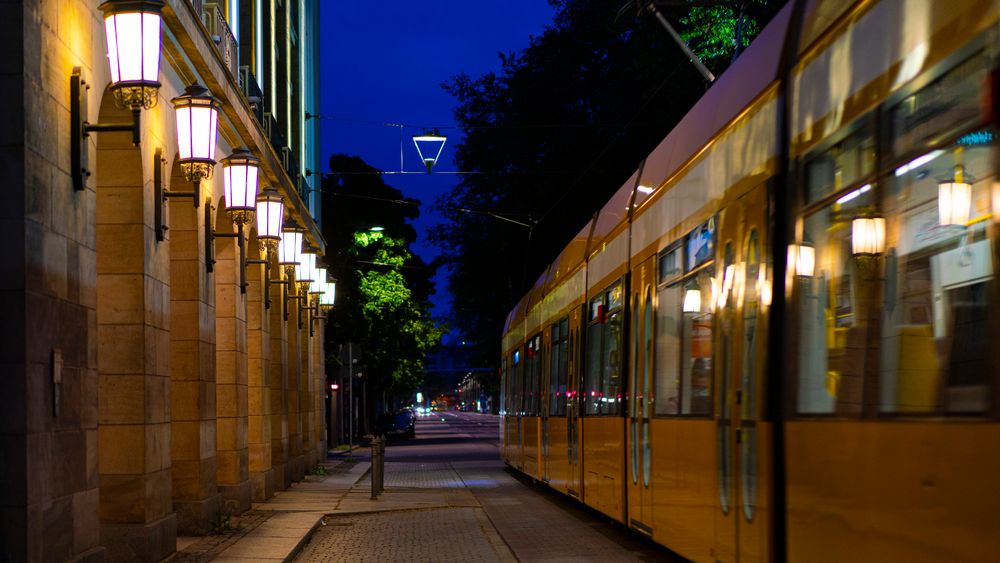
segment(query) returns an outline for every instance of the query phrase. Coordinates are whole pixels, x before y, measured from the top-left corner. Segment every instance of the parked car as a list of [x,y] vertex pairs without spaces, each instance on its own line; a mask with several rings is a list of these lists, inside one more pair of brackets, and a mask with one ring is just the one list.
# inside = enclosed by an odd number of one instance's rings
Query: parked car
[[414,438],[416,417],[414,413],[411,409],[403,409],[395,413],[388,413],[380,415],[377,420],[376,427],[377,433],[386,436],[403,436],[407,438]]

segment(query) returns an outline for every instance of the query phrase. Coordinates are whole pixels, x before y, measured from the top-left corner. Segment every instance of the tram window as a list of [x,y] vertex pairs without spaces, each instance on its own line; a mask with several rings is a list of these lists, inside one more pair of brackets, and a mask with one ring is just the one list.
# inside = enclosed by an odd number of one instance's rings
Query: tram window
[[621,410],[622,325],[623,318],[622,301],[622,285],[620,281],[615,283],[590,302],[588,320],[586,358],[586,370],[584,383],[585,414],[619,414]]
[[875,168],[875,148],[874,135],[870,124],[865,124],[857,131],[838,144],[811,157],[806,164],[806,196],[809,203],[817,201],[852,184],[858,183],[872,174]]
[[682,287],[676,284],[671,286],[662,286],[659,291],[656,318],[656,379],[654,411],[656,415],[680,415],[680,364]]
[[683,289],[681,354],[682,358],[681,369],[680,415],[710,415],[712,410],[712,396],[714,325],[712,279],[714,272],[712,268],[705,268],[696,275],[688,278],[680,285]]
[[541,335],[539,334],[529,340],[526,346],[526,357],[524,390],[525,398],[524,411],[526,416],[538,416],[540,412],[541,401],[540,392],[542,358],[541,347]]
[[876,288],[879,260],[877,255],[852,255],[852,223],[854,218],[869,216],[874,213],[875,190],[868,184],[848,190],[834,202],[815,211],[805,217],[803,224],[803,241],[815,248],[815,265],[811,276],[797,276],[798,338],[798,372],[797,398],[798,412],[805,414],[861,415],[868,344],[875,335],[870,333],[873,319],[877,317]]
[[552,325],[551,346],[551,357],[549,399],[549,416],[562,416],[566,415],[568,359],[568,318],[564,318]]
[[980,129],[961,136],[953,144],[900,163],[891,178],[885,199],[887,221],[883,321],[881,347],[880,412],[911,415],[930,414],[973,414],[986,412],[990,406],[990,341],[989,294],[994,273],[990,229],[993,203],[991,198],[997,134],[994,129]]
[[507,384],[508,378],[506,358],[501,358],[501,380],[500,389],[501,389],[499,410],[501,415],[506,415],[507,389]]
[[715,233],[716,227],[714,218],[711,218],[692,232],[686,238],[686,266],[685,271],[689,272],[701,265],[712,259],[714,255],[715,243]]
[[523,415],[522,391],[523,389],[523,367],[520,361],[520,351],[515,351],[512,357],[513,371],[512,377],[509,379],[511,387],[511,395],[512,401],[510,406],[511,414],[518,416]]

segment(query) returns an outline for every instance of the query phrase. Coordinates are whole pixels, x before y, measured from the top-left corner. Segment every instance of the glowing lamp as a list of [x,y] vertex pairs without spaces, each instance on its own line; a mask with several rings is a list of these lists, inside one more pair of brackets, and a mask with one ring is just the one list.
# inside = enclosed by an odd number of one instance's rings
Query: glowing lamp
[[701,291],[696,289],[690,289],[685,292],[685,295],[683,305],[683,313],[697,313],[701,312]]
[[323,293],[326,282],[327,272],[326,268],[321,267],[317,267],[315,271],[315,278],[310,286],[310,293],[314,293],[319,294]]
[[860,217],[854,219],[852,223],[852,253],[856,256],[875,255],[879,255],[883,253],[885,248],[885,219],[881,217]]
[[299,288],[299,295],[304,297],[308,294],[311,284],[315,279],[315,268],[316,254],[305,252],[299,252],[298,263],[295,267],[295,278]]
[[943,182],[938,184],[939,190],[939,224],[943,226],[954,225],[967,226],[970,216],[972,185],[959,181]]
[[813,277],[815,272],[815,248],[808,244],[793,244],[789,246],[789,263],[795,275],[805,277]]
[[270,188],[263,191],[256,201],[257,236],[261,250],[272,256],[277,249],[282,237],[284,207],[282,198],[275,189]]
[[188,180],[194,182],[211,178],[215,163],[215,150],[217,134],[219,102],[201,85],[195,83],[188,86],[184,93],[171,101],[175,109],[177,139],[179,152],[178,161]]
[[320,297],[320,304],[325,310],[333,307],[335,299],[336,287],[336,282],[324,282],[324,290]]
[[248,150],[244,148],[239,148],[231,155],[222,160],[224,179],[224,188],[227,210],[230,214],[234,223],[239,225],[248,223],[252,218],[255,212],[258,187],[259,160]]
[[158,80],[161,42],[161,14],[164,3],[160,0],[108,0],[98,7],[104,14],[108,58],[110,66],[111,89],[119,108],[136,110],[155,106],[160,85]]
[[[429,174],[439,158],[448,137],[440,135],[436,129],[433,132],[420,135],[413,136],[413,141],[417,149],[418,154],[425,166]],[[427,156],[424,155],[424,150],[427,150]],[[433,151],[436,145],[436,152]],[[430,156],[433,152],[434,156]]]

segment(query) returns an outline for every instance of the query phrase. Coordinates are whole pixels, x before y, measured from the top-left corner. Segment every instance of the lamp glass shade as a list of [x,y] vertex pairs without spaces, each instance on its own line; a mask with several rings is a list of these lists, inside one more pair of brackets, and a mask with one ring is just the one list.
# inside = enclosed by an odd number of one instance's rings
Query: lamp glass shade
[[967,226],[970,216],[972,186],[964,182],[944,182],[939,184],[939,224],[943,226],[954,225]]
[[284,265],[297,265],[299,260],[299,256],[302,247],[303,235],[301,231],[291,229],[282,231],[282,237],[278,249],[279,264]]
[[186,89],[184,94],[172,100],[175,110],[179,159],[180,164],[205,163],[211,165],[215,165],[215,149],[217,137],[218,113],[219,104],[204,87],[193,83]]
[[315,265],[316,255],[311,253],[304,252],[300,252],[298,262],[295,267],[295,277],[298,282],[312,282],[315,278]]
[[791,244],[789,250],[789,255],[794,274],[798,276],[809,277],[813,277],[815,273],[815,248],[807,244]]
[[330,306],[334,305],[336,286],[336,282],[324,282],[324,287],[323,292],[320,297],[320,304],[323,305]]
[[280,240],[282,236],[284,206],[281,198],[276,191],[272,189],[267,189],[257,198],[256,207],[257,233],[258,239],[265,239]]
[[317,267],[315,271],[315,277],[313,281],[310,286],[310,292],[318,293],[322,293],[324,291],[326,282],[326,268]]
[[852,223],[852,251],[854,255],[876,255],[884,252],[885,242],[885,219],[880,217],[870,217],[866,218],[855,218]]
[[683,313],[697,313],[701,312],[701,291],[697,289],[688,289],[685,293],[683,305]]
[[113,84],[124,83],[158,83],[160,55],[161,27],[160,8],[163,2],[127,2],[120,8],[113,2],[106,2],[100,6],[105,13],[105,26],[107,45],[107,54],[110,66],[111,80]]
[[259,160],[246,149],[237,149],[233,154],[222,160],[224,180],[224,190],[227,209],[233,211],[239,210],[246,211],[255,211],[258,188],[258,166]]

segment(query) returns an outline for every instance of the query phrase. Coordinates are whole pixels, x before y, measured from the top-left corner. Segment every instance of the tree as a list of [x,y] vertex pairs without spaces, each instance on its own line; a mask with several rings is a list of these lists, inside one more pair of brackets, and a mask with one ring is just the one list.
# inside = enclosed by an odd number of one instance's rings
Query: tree
[[[553,23],[521,52],[500,54],[501,69],[475,78],[460,73],[442,86],[459,102],[453,114],[466,135],[455,147],[458,168],[472,172],[436,203],[447,221],[432,231],[432,238],[444,251],[441,263],[447,267],[453,302],[450,322],[477,348],[476,360],[483,366],[494,365],[499,357],[500,332],[506,315],[571,238],[610,197],[705,91],[704,81],[656,20],[637,10],[635,20],[616,18],[621,3],[602,0],[550,0],[557,11]],[[747,12],[743,3],[697,9],[678,1],[666,15],[676,23],[681,15],[688,18],[681,30],[717,71],[728,63],[722,56],[733,51],[722,37],[729,31],[709,25],[746,15],[740,29],[747,41],[777,8],[766,6],[759,16]],[[496,217],[512,218],[531,227],[523,227]]]
[[[335,155],[330,158],[331,169],[340,172],[323,177],[323,231],[328,250],[326,262],[337,281],[337,300],[328,325],[328,344],[357,343],[364,354],[363,363],[371,407],[379,397],[383,405],[392,403],[394,398],[405,400],[420,383],[427,353],[440,342],[444,329],[430,318],[428,300],[433,291],[433,269],[409,251],[409,245],[416,239],[416,233],[409,221],[417,217],[419,201],[403,198],[399,191],[384,183],[376,170],[357,157]],[[384,230],[376,231],[370,229],[376,225]],[[367,412],[375,413],[377,409],[369,408]]]

